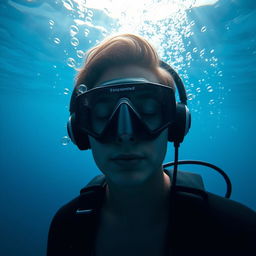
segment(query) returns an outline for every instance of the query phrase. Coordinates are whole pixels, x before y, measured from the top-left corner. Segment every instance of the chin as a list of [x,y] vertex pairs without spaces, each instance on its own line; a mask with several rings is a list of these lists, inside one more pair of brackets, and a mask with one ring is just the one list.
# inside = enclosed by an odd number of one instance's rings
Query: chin
[[145,172],[145,168],[143,172],[143,170],[139,170],[135,171],[136,170],[128,171],[129,170],[115,172],[106,174],[108,180],[112,182],[113,184],[127,187],[135,187],[145,184],[150,177],[151,176],[149,172]]

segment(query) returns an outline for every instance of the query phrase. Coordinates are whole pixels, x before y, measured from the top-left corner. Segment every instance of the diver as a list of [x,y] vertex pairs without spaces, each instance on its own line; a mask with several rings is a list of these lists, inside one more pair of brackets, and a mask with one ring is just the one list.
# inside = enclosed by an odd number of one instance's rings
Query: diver
[[[131,34],[121,34],[107,39],[88,51],[84,66],[78,74],[70,103],[70,117],[67,124],[68,133],[73,143],[81,150],[91,149],[95,162],[102,174],[97,176],[80,191],[80,195],[59,209],[52,220],[48,235],[47,256],[117,256],[121,256],[214,255],[256,255],[256,216],[255,211],[235,201],[206,191],[201,176],[193,173],[178,171],[177,166],[183,162],[178,160],[178,149],[191,126],[191,115],[188,107],[185,88],[179,76],[171,66],[160,60],[153,46],[142,37]],[[168,142],[173,142],[175,150],[174,163],[163,165]],[[228,185],[228,191],[226,197],[230,197],[231,189],[229,178],[224,175]],[[178,90],[180,102],[176,101],[175,90]],[[173,170],[166,169],[173,165]],[[213,165],[207,165],[216,169]]]

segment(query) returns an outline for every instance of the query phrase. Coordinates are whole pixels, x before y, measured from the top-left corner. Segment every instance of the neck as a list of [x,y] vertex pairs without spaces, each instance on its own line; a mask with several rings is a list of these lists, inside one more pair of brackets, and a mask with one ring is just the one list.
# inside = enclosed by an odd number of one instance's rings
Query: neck
[[170,190],[171,184],[169,176],[162,171],[159,171],[143,183],[136,186],[130,187],[126,187],[111,183],[111,181],[107,180],[106,199],[103,207],[105,211],[117,220],[121,220],[124,224],[128,219],[132,220],[141,225],[151,223],[157,223],[161,220],[166,219],[169,213],[169,204]]

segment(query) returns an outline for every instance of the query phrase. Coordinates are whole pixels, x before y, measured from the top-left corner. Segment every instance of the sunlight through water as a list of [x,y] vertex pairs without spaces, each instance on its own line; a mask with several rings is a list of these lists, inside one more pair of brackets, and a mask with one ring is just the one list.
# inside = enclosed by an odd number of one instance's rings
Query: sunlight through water
[[[193,102],[191,111],[200,112],[200,101],[196,98],[204,91],[209,94],[208,104],[211,108],[210,113],[221,113],[218,109],[212,110],[216,106],[215,102],[222,104],[224,97],[222,92],[224,88],[218,78],[222,76],[222,71],[218,59],[215,55],[214,49],[205,49],[198,44],[197,36],[193,30],[196,24],[195,20],[188,19],[188,14],[193,8],[203,6],[216,4],[218,0],[188,0],[140,1],[132,0],[128,1],[112,0],[101,0],[97,1],[93,0],[62,0],[64,7],[71,12],[74,18],[74,23],[70,27],[71,45],[75,47],[77,53],[67,59],[67,66],[75,69],[80,67],[84,61],[80,53],[86,49],[78,49],[79,43],[79,37],[87,37],[91,46],[96,45],[102,40],[97,38],[94,42],[89,39],[93,30],[99,31],[102,39],[115,34],[124,33],[134,33],[142,36],[149,40],[155,46],[161,59],[172,65],[181,75],[186,85],[188,94],[188,99]],[[191,81],[190,75],[192,67],[195,62],[205,68],[197,81]],[[111,21],[108,25],[98,22],[98,12],[102,12],[105,16],[110,17]],[[203,34],[207,34],[209,29],[206,25],[202,24],[198,33]],[[216,77],[214,85],[210,82],[211,78],[208,71],[211,68],[213,75]],[[216,95],[212,95],[217,91],[217,99],[213,100]]]

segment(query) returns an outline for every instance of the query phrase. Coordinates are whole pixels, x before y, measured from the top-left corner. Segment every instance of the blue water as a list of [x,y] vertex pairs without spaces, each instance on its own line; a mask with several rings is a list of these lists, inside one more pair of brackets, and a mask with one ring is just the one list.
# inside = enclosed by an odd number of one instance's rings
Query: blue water
[[[78,4],[79,1],[21,0],[0,0],[0,107],[1,115],[0,138],[1,145],[0,154],[0,254],[4,256],[23,255],[45,255],[48,228],[52,217],[59,207],[76,196],[84,185],[99,172],[93,161],[91,152],[80,151],[71,143],[67,143],[66,122],[68,118],[68,104],[74,81],[75,69],[82,65],[84,52],[107,36],[119,32],[135,32],[144,36],[153,42],[161,57],[175,67],[182,76],[189,94],[189,106],[192,113],[192,127],[180,149],[180,159],[196,159],[210,162],[224,169],[231,179],[233,186],[232,199],[256,210],[256,174],[254,165],[256,140],[255,132],[256,118],[255,112],[256,90],[256,35],[255,31],[256,7],[255,1],[249,0],[218,1],[212,5],[187,8],[182,7],[174,13],[170,0],[166,2],[167,15],[162,18],[161,1],[152,1],[153,5],[139,8],[135,14],[130,13],[136,5],[131,6],[125,11],[119,11],[119,16],[113,14],[114,2],[104,0],[99,8]],[[180,170],[190,170],[202,174],[207,190],[220,195],[225,194],[225,184],[222,178],[210,169],[193,166],[181,166]],[[165,162],[173,161],[173,147],[170,143]]]

